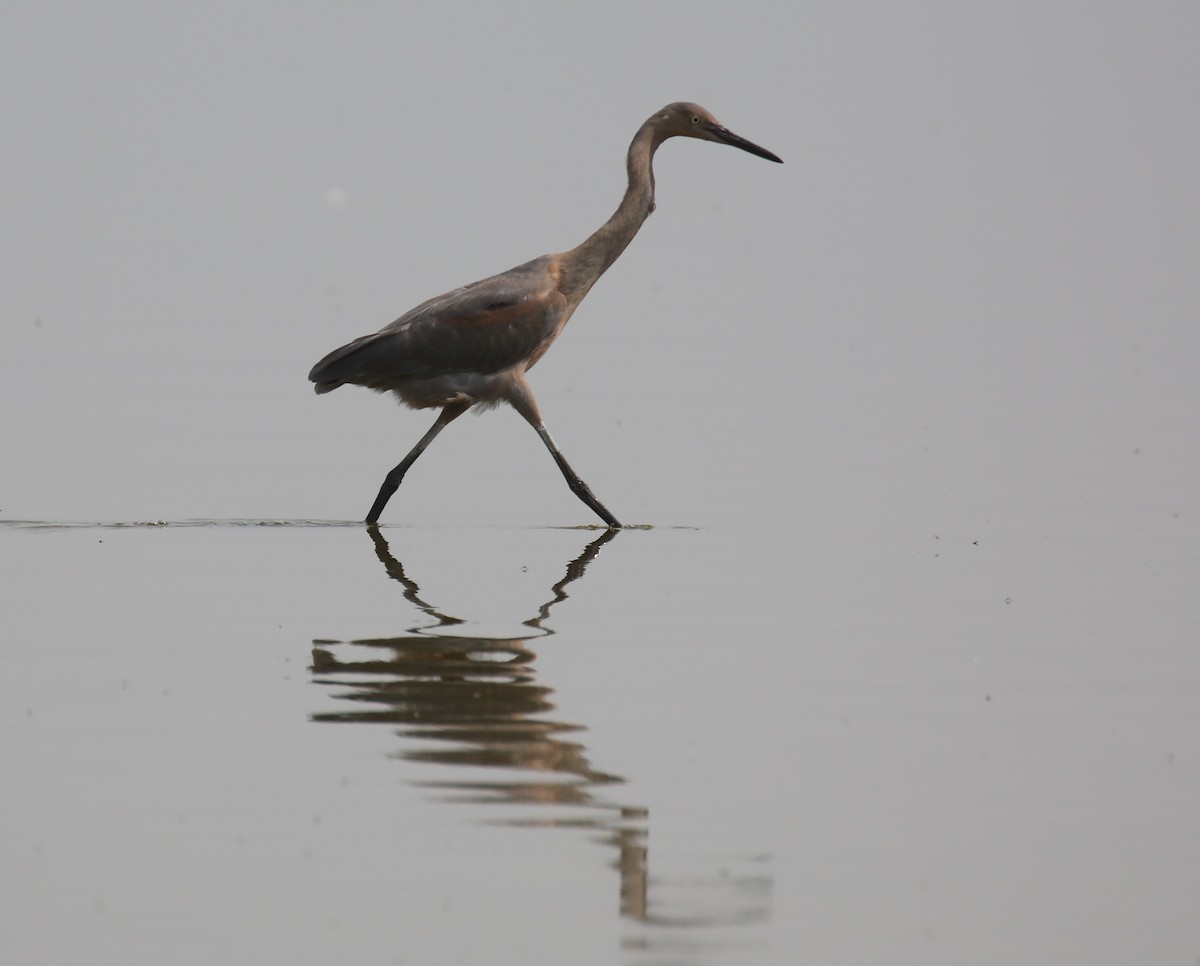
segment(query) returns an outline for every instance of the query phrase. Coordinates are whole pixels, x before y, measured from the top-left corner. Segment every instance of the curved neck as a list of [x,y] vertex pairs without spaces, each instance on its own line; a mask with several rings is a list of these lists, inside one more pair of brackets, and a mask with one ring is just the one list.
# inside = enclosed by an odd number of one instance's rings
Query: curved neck
[[661,141],[650,119],[641,126],[631,143],[627,157],[628,186],[620,205],[611,217],[584,242],[564,255],[564,268],[559,290],[576,305],[626,248],[655,207],[652,162],[654,153]]

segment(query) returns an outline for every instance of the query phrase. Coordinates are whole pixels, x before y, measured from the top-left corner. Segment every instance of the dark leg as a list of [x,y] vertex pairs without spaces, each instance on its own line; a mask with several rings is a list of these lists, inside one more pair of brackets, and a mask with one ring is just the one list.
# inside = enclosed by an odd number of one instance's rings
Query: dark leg
[[535,398],[523,375],[516,375],[512,379],[507,396],[508,401],[537,432],[549,450],[573,493],[602,519],[610,529],[621,529],[622,525],[596,498],[589,488],[572,469],[544,426]]
[[534,427],[554,458],[572,492],[593,511],[602,518],[610,529],[621,529],[622,525],[598,500],[589,488],[572,469],[543,424],[539,422]]
[[406,472],[444,427],[466,411],[471,404],[467,401],[449,404],[444,408],[431,428],[413,448],[402,461],[387,474],[376,499],[366,518],[366,523],[375,523],[391,497],[397,490]]

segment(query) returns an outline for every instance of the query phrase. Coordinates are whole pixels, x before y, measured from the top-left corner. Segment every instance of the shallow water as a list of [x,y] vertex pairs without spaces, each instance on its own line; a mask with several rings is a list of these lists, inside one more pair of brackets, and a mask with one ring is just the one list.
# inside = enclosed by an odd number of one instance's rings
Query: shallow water
[[[9,523],[1,530],[12,628],[1,686],[4,713],[6,947],[13,962],[276,960],[398,962],[794,962],[798,956],[840,961],[1063,961],[1182,958],[1194,946],[1200,792],[1194,606],[1171,571],[1191,551],[1190,536],[1101,541],[1063,532],[1028,541],[876,530],[838,541],[729,530],[452,529],[237,520],[115,525]],[[1054,587],[1054,574],[1088,571],[1086,585]]]

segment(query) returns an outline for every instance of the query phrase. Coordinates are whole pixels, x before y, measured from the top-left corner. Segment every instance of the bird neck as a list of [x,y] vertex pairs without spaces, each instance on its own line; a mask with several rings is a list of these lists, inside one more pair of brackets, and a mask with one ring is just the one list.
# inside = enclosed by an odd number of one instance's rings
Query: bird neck
[[598,279],[615,261],[626,248],[655,207],[652,162],[654,153],[661,141],[654,128],[648,120],[639,130],[631,143],[627,157],[628,186],[622,201],[612,216],[583,243],[565,254],[565,269],[560,285],[561,292],[575,305],[583,298]]

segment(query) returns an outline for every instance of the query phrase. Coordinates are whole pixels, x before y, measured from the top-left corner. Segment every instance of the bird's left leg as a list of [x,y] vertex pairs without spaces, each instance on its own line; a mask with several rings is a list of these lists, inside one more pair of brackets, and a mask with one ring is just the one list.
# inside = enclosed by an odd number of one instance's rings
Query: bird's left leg
[[553,457],[572,492],[601,518],[610,529],[622,529],[622,524],[598,500],[587,485],[571,467],[544,425],[535,399],[527,383],[522,378],[512,387],[507,400],[530,424],[537,432]]
[[574,494],[600,517],[610,529],[622,529],[622,524],[598,500],[584,481],[572,469],[543,424],[537,423],[534,427],[554,458],[569,487]]
[[389,500],[398,488],[406,472],[444,427],[470,408],[470,400],[464,400],[446,405],[433,425],[402,461],[387,474],[376,499],[364,522],[375,523]]

